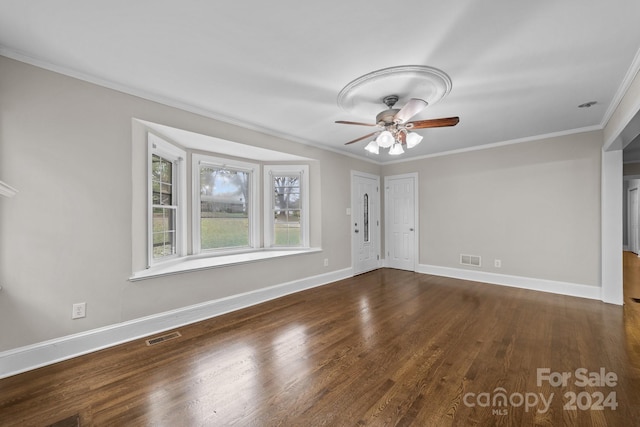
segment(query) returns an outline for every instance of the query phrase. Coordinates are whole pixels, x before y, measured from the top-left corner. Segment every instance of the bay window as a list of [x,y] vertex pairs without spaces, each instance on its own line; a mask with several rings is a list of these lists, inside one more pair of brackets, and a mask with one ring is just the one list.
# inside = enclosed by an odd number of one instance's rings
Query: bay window
[[[270,249],[287,250],[309,249],[309,165],[263,165],[259,163],[188,150],[153,133],[148,132],[147,180],[148,184],[147,245],[148,266],[158,265],[170,260],[186,260],[192,255],[198,258],[226,255],[236,255]],[[190,171],[184,159],[190,159]],[[192,175],[190,180],[186,179],[188,171]]]
[[205,155],[193,154],[193,215],[193,254],[208,251],[239,250],[259,247],[259,220],[258,177],[259,165],[253,163],[234,161]]
[[266,165],[264,174],[265,188],[265,247],[308,247],[309,202],[308,191],[308,165]]
[[[317,251],[320,248],[310,248],[309,227],[309,164],[274,164],[274,162],[304,162],[312,160],[293,155],[244,145],[145,122],[142,128],[134,127],[147,142],[146,152],[134,145],[134,156],[138,161],[134,167],[133,209],[140,215],[134,215],[133,232],[141,240],[134,240],[134,280],[196,269],[216,267]],[[143,220],[144,202],[143,192],[146,191],[146,220]],[[207,152],[208,145],[220,149],[220,153]],[[146,160],[146,168],[142,168],[143,156]],[[146,245],[141,238],[146,233]],[[146,261],[142,258],[146,246]]]

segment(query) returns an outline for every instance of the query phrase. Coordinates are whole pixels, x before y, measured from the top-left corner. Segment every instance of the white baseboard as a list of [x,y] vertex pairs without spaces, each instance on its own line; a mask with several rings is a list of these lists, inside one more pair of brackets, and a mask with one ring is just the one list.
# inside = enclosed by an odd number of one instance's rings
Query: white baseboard
[[517,276],[507,275],[487,272],[420,264],[418,268],[417,272],[421,273],[492,284],[526,289],[591,299],[602,300],[602,294],[601,287],[595,286],[555,281]]
[[[352,267],[274,286],[182,308],[88,331],[2,352],[0,352],[0,379],[123,343],[207,319],[264,302],[293,293],[327,284],[354,276]],[[427,274],[480,282],[591,299],[602,300],[601,287],[477,271],[421,264],[417,268],[416,273]],[[382,258],[380,267],[386,267],[386,260]]]
[[0,379],[123,343],[207,319],[274,299],[283,296],[348,278],[354,275],[351,267],[274,286],[182,308],[113,325],[55,339],[6,351],[0,353]]

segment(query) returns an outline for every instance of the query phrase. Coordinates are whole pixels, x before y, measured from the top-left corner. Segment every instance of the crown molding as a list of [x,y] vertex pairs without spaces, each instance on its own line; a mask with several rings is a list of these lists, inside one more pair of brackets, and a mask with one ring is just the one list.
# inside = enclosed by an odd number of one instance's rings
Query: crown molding
[[91,75],[66,67],[36,58],[0,45],[0,55],[24,63],[70,77],[136,97],[206,117],[221,122],[257,132],[321,150],[332,152],[363,161],[379,165],[383,164],[378,161],[348,152],[321,145],[264,127],[219,114],[210,110],[198,107],[170,98],[162,96]]
[[200,108],[174,99],[162,96],[87,74],[70,68],[32,57],[24,53],[0,45],[0,55],[21,62],[97,85],[164,105],[199,115],[225,123],[322,150],[338,154],[380,166],[407,162],[498,147],[508,145],[603,129],[609,121],[640,69],[640,48],[636,53],[633,61],[599,125],[546,134],[538,135],[454,150],[447,151],[420,156],[387,161],[374,159],[331,147],[322,145],[271,129],[220,114],[207,109]]
[[528,142],[537,141],[576,134],[603,130],[600,125],[591,126],[546,134],[545,134],[493,143],[486,144],[470,147],[436,153],[405,159],[386,162],[384,164],[389,164],[402,163],[419,160],[450,155],[470,152],[494,148]]
[[640,71],[640,47],[636,52],[634,58],[614,96],[601,122],[601,127],[604,129],[613,115],[637,75]]

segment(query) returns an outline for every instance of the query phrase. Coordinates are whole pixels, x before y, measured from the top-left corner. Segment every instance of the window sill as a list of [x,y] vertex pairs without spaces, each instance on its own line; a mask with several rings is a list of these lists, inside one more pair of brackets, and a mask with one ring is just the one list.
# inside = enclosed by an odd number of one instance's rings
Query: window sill
[[321,252],[322,248],[309,248],[305,249],[295,249],[291,250],[283,249],[265,249],[258,251],[219,256],[214,256],[205,258],[197,256],[185,257],[172,262],[151,267],[145,270],[136,272],[128,279],[131,281],[138,281],[158,277],[208,269],[223,267],[254,262],[259,261],[276,258]]

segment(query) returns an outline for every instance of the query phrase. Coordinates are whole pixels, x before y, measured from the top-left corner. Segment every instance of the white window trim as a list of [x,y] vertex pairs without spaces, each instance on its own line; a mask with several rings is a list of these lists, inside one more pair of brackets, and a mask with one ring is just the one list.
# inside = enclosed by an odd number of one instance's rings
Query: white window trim
[[[205,254],[212,256],[254,251],[260,248],[260,196],[259,192],[260,184],[260,165],[253,163],[235,160],[208,155],[194,153],[192,156],[192,255]],[[200,165],[207,165],[233,169],[248,172],[250,173],[251,185],[249,189],[250,206],[249,231],[249,247],[239,248],[201,249],[200,244],[200,172],[199,174]]]
[[[185,161],[187,153],[175,145],[164,140],[154,134],[149,132],[147,138],[148,142],[147,161],[147,214],[146,218],[147,222],[147,258],[149,267],[167,262],[177,258],[186,256],[187,246],[187,221],[186,208],[187,204],[186,183],[186,172]],[[177,191],[176,228],[176,254],[158,259],[154,259],[153,254],[153,197],[151,173],[152,167],[152,157],[153,153],[173,162],[176,170],[173,172],[174,190]]]
[[264,244],[265,248],[272,248],[285,249],[288,247],[273,246],[273,187],[272,176],[280,174],[287,175],[300,175],[301,207],[301,246],[293,247],[301,249],[309,248],[309,217],[310,213],[309,208],[309,165],[264,165],[264,179]]
[[[284,166],[281,160],[238,157],[245,152],[235,152],[235,157],[226,158],[226,153],[209,152],[203,147],[192,147],[187,140],[178,142],[172,137],[167,136],[134,119],[132,153],[133,162],[132,199],[133,271],[128,280],[134,281],[201,270],[220,268],[320,252],[322,247],[310,247],[310,232],[312,215],[309,208],[310,196],[309,171],[310,167],[303,158],[299,162],[283,158]],[[193,199],[194,188],[199,189],[199,185],[193,185],[193,158],[202,157],[218,159],[218,163],[236,169],[244,165],[246,169],[253,169],[252,187],[257,189],[250,194],[257,199],[253,202],[254,218],[251,240],[253,247],[215,251],[206,250],[199,253],[192,253],[193,225]],[[270,247],[264,244],[264,233],[270,222],[263,217],[266,203],[271,204],[271,183],[264,194],[265,184],[261,182],[264,168],[284,173],[302,172],[301,190],[303,195],[301,225],[303,246],[289,247]],[[177,205],[176,209],[176,255],[153,259],[153,201],[151,169],[153,153],[174,162],[175,168],[174,173]],[[271,163],[265,167],[264,162]]]
[[246,253],[230,254],[222,256],[195,257],[189,256],[181,258],[176,258],[173,262],[169,262],[144,270],[136,272],[128,279],[131,281],[137,281],[176,274],[213,269],[256,262],[300,255],[318,253],[322,252],[322,248],[298,248],[294,250],[261,249]]

